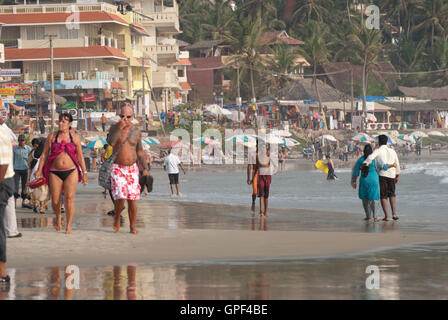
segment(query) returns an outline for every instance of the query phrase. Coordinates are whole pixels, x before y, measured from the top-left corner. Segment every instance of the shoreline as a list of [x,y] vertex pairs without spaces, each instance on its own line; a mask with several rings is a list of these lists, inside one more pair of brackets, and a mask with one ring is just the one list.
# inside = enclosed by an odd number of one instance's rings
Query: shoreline
[[[73,235],[66,235],[62,232],[57,232],[50,226],[38,228],[20,228],[24,238],[8,239],[7,244],[8,255],[7,268],[30,268],[73,265],[82,266],[95,266],[135,264],[200,263],[211,263],[257,261],[294,260],[309,258],[337,257],[343,255],[358,255],[377,250],[386,250],[417,243],[448,242],[448,236],[444,233],[407,233],[405,229],[396,229],[387,223],[378,223],[378,226],[389,226],[378,233],[363,232],[362,227],[365,223],[357,219],[351,222],[352,226],[341,231],[340,225],[344,225],[334,212],[327,212],[298,209],[273,209],[273,211],[287,214],[293,212],[301,217],[291,230],[285,230],[283,226],[292,224],[283,218],[267,217],[263,224],[269,224],[269,232],[265,230],[258,215],[251,219],[253,224],[255,220],[257,227],[251,230],[248,225],[251,221],[247,206],[218,205],[211,203],[167,203],[155,200],[146,201],[140,207],[140,216],[144,221],[141,228],[137,223],[139,234],[135,235],[129,233],[127,213],[123,214],[125,223],[118,234],[112,231],[111,218],[97,211],[95,215],[87,210],[97,199],[89,201],[78,199],[76,205],[79,210],[77,215],[81,220],[90,219],[103,219],[107,222],[96,226],[73,227]],[[164,219],[168,207],[175,208],[176,212],[183,211],[183,215],[174,218],[185,223],[184,228],[171,229],[163,224],[150,225],[147,220]],[[18,219],[42,219],[52,220],[55,214],[49,213],[43,216],[18,208]],[[319,218],[327,223],[317,230],[308,230],[309,218],[318,213]],[[109,205],[109,200],[100,199],[101,204]],[[225,220],[217,229],[214,222]],[[238,228],[241,221],[245,224],[243,229]],[[294,228],[297,224],[301,226],[302,230]],[[186,222],[186,218],[191,219],[190,223]],[[153,212],[145,211],[149,207]],[[278,223],[279,229],[273,228]]]
[[375,251],[394,249],[406,245],[440,242],[448,242],[448,235],[408,235],[397,233],[378,234],[343,232],[283,231],[258,232],[234,230],[164,230],[160,229],[140,230],[140,234],[136,236],[124,230],[117,234],[105,228],[98,230],[74,230],[74,234],[70,236],[52,231],[32,231],[26,230],[22,239],[8,240],[8,268],[30,268],[74,265],[83,266],[93,266],[139,264],[210,263],[253,261],[292,260],[312,258],[334,257],[344,255],[357,255]]

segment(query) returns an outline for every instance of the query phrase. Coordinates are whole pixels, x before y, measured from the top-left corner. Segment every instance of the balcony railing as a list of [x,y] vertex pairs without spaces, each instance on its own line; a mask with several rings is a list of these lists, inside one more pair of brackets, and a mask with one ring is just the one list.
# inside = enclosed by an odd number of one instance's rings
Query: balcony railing
[[13,14],[36,13],[65,13],[68,7],[72,5],[76,7],[78,11],[82,12],[103,11],[115,14],[117,14],[117,7],[111,4],[105,3],[91,4],[79,5],[74,3],[70,4],[64,3],[66,4],[42,4],[38,5],[34,4],[26,5],[6,5],[0,6],[0,14]]
[[157,45],[153,46],[149,46],[145,47],[146,52],[150,54],[172,54],[177,55],[179,51],[179,49],[177,45]]
[[7,48],[18,48],[18,45],[19,39],[0,39],[0,43],[4,44],[4,47]]

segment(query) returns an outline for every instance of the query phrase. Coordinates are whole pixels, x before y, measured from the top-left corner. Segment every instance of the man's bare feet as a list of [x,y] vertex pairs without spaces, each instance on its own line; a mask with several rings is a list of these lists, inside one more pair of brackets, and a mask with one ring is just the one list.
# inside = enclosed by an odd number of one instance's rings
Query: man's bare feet
[[137,229],[133,228],[131,228],[130,231],[131,234],[139,234],[139,231]]
[[73,234],[71,227],[69,229],[67,226],[65,234]]
[[120,231],[120,226],[118,225],[119,226],[114,225],[113,227],[113,231],[116,233]]
[[375,218],[374,221],[376,222],[380,222],[380,219],[379,218]]

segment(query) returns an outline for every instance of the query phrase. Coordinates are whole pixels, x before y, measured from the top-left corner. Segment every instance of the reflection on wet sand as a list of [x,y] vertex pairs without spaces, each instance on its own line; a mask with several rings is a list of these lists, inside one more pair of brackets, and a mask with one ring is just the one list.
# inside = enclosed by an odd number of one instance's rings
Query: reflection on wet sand
[[[413,246],[392,250],[356,256],[321,259],[308,259],[291,261],[222,263],[206,264],[153,265],[139,266],[135,265],[87,268],[80,268],[80,290],[68,290],[65,285],[66,275],[63,267],[14,270],[7,270],[12,276],[11,288],[7,291],[0,291],[0,299],[50,299],[54,300],[87,299],[112,299],[116,300],[155,299],[161,300],[168,299],[255,299],[259,300],[274,299],[448,299],[448,244],[437,244]],[[368,290],[365,285],[367,276],[366,269],[370,265],[377,265],[380,270],[380,289]]]

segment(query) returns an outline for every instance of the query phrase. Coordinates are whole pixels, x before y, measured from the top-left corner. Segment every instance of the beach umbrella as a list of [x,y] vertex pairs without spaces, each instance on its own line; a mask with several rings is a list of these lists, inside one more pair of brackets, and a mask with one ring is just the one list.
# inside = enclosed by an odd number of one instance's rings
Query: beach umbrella
[[337,139],[331,135],[323,135],[320,137],[324,140],[327,140],[335,142],[337,142]]
[[426,133],[431,136],[431,135],[434,136],[445,136],[444,134],[438,131],[433,131]]
[[285,137],[291,137],[292,135],[289,131],[283,130],[281,130],[276,133],[278,136]]
[[87,148],[92,149],[102,149],[107,142],[104,138],[100,138],[92,141],[87,145]]
[[205,110],[215,115],[220,115],[231,116],[232,114],[232,112],[228,110],[221,108],[219,105],[215,104],[211,104],[213,105],[209,105],[205,106]]
[[368,135],[364,133],[359,133],[355,135],[352,138],[353,141],[366,142],[374,142],[374,139],[372,138]]
[[313,117],[316,119],[321,120],[322,120],[322,117],[317,113],[315,113]]
[[237,143],[256,143],[256,137],[255,137],[251,135],[237,135],[230,138],[226,139],[226,141],[229,141]]
[[296,140],[291,138],[282,138],[283,142],[281,145],[285,146],[289,148],[299,145],[301,144]]
[[142,138],[142,144],[153,145],[159,145],[160,143],[160,141],[158,139],[150,137],[145,137],[147,138]]
[[398,138],[405,141],[413,143],[415,143],[415,139],[411,136],[407,135],[400,135],[396,137]]
[[163,146],[162,144],[162,148],[166,149],[167,148],[183,148],[188,146],[178,141],[172,141],[167,143],[166,142]]
[[421,131],[417,131],[413,132],[409,135],[415,138],[425,137],[429,137],[428,134],[425,133]]
[[205,144],[209,144],[213,145],[220,144],[219,141],[212,139],[204,137],[199,137],[201,138],[196,138],[192,140],[194,141],[198,141]]

